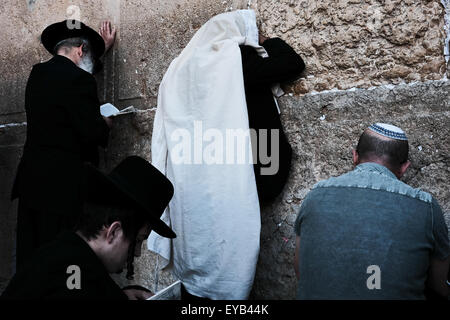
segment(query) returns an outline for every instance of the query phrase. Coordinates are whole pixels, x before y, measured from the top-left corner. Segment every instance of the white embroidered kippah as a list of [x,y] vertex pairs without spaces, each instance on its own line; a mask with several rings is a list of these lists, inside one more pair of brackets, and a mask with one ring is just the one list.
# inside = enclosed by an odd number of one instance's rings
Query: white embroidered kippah
[[371,130],[386,137],[393,139],[400,140],[408,140],[403,130],[398,127],[389,124],[381,123],[375,123],[377,124],[373,124],[368,128]]

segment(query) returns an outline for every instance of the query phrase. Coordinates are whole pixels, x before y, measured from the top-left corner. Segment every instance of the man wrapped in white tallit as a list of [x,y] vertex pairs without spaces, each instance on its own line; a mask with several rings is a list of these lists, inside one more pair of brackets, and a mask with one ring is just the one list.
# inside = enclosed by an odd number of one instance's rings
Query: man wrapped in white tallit
[[148,240],[148,248],[166,259],[175,276],[180,279],[190,294],[211,299],[247,299],[253,283],[260,245],[260,211],[252,161],[250,138],[246,139],[245,147],[230,138],[232,130],[241,130],[248,133],[249,125],[246,104],[241,57],[239,45],[245,44],[255,47],[260,53],[265,51],[259,45],[255,13],[251,10],[240,10],[215,16],[199,29],[187,46],[170,65],[160,85],[152,138],[152,163],[171,180],[175,189],[174,196],[162,218],[178,234],[176,239],[163,238],[152,232]]

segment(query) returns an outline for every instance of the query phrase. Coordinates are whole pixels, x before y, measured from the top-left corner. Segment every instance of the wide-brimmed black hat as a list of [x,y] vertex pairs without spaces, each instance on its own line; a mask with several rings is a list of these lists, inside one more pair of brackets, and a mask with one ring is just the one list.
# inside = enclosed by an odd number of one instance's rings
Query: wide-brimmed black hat
[[81,22],[76,20],[65,20],[46,27],[42,33],[41,37],[41,41],[44,47],[53,55],[55,54],[54,50],[56,45],[61,41],[69,38],[78,37],[86,37],[92,46],[92,52],[95,59],[101,58],[105,50],[105,44],[103,38],[95,31]]
[[137,156],[130,156],[125,159],[107,175],[100,171],[92,165],[87,163],[85,164],[84,187],[84,201],[88,202],[113,205],[127,206],[135,209],[136,214],[142,215],[146,221],[148,221],[155,232],[164,237],[171,238],[175,238],[176,234],[160,218],[172,197],[174,192],[173,184],[157,169],[146,160]]

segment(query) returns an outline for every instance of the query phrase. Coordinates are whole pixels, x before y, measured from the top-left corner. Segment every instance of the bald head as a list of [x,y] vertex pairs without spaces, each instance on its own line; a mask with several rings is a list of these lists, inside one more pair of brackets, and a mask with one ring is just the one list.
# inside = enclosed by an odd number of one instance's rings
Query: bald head
[[392,138],[376,132],[370,127],[364,131],[359,140],[356,150],[357,155],[356,164],[367,162],[375,162],[384,165],[399,177],[406,171],[407,166],[402,170],[406,163],[408,163],[408,157],[409,148],[407,140],[401,140]]

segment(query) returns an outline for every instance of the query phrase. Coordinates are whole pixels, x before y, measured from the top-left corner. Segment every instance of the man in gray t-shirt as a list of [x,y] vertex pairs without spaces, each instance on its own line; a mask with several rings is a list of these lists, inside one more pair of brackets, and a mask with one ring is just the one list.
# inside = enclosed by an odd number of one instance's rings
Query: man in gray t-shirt
[[303,202],[295,223],[296,242],[295,265],[298,282],[298,299],[423,299],[426,286],[442,297],[448,297],[448,288],[446,282],[450,258],[450,250],[448,232],[440,206],[430,194],[411,187],[399,180],[409,166],[408,155],[408,142],[405,134],[401,129],[391,125],[377,123],[367,128],[360,138],[357,149],[353,151],[353,160],[356,166],[354,170],[338,177],[322,181],[315,185]]

